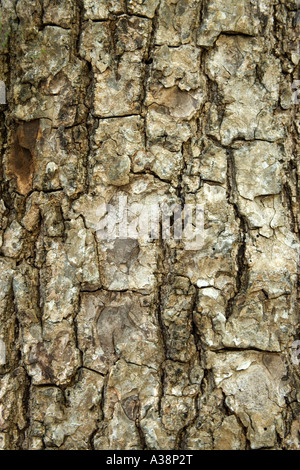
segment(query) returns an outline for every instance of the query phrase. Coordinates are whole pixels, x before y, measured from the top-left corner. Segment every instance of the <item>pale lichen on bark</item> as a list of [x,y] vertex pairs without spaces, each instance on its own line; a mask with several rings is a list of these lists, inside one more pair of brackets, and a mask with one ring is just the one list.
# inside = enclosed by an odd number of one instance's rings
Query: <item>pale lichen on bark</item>
[[[299,12],[296,0],[167,0],[1,0],[0,79],[6,85],[6,103],[0,104],[1,187],[0,201],[0,448],[13,450],[56,449],[167,449],[299,449],[300,397],[300,367],[292,353],[293,342],[299,338],[299,164],[300,106],[293,98],[293,83],[299,79]],[[96,233],[98,206],[114,202],[126,195],[129,204],[204,204],[204,244],[200,250],[187,250],[180,240],[159,238],[149,242],[132,239],[100,240]]]

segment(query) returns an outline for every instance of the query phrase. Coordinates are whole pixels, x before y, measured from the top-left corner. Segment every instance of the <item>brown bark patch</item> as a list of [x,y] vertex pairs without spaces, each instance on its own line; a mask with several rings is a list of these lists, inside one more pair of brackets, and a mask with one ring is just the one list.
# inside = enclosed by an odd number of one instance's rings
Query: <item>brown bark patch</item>
[[8,160],[8,174],[12,175],[16,178],[17,190],[24,195],[28,194],[32,188],[32,184],[35,164],[35,149],[36,143],[39,138],[39,130],[40,122],[39,119],[20,123],[14,132],[13,137],[13,142]]

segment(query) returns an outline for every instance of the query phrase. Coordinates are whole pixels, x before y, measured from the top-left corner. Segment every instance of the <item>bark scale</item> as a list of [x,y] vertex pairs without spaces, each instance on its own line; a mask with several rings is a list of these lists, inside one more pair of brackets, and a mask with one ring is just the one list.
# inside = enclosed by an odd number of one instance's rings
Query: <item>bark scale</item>
[[[0,443],[2,449],[299,449],[299,418],[300,414],[298,339],[299,335],[299,148],[300,120],[298,91],[300,48],[298,3],[293,0],[21,0],[1,0],[0,78],[6,85],[6,104],[0,104],[1,185],[0,192]],[[204,241],[200,249],[191,249],[183,239],[164,238],[161,224],[157,239],[99,238],[99,208],[106,204],[117,205],[120,197],[126,198],[130,208],[155,205],[204,206]]]

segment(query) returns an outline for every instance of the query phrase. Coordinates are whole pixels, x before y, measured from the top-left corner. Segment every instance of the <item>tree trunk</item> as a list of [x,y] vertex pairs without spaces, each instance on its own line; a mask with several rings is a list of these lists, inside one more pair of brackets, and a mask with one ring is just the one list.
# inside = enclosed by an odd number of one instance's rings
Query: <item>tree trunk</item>
[[1,92],[0,281],[0,446],[4,449],[188,449],[299,449],[300,396],[298,291],[299,229],[299,78],[299,4],[294,0],[1,0],[0,77],[6,88],[6,97]]

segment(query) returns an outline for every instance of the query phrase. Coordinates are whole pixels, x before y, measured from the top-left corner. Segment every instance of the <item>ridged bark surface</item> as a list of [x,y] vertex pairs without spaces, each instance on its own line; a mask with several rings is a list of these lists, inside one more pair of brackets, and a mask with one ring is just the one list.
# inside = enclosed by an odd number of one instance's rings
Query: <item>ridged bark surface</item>
[[[300,6],[293,0],[1,0],[0,78],[6,85],[6,104],[0,104],[0,447],[4,449],[127,449],[299,449],[300,398],[299,329],[299,172],[300,96],[299,53]],[[192,249],[182,239],[164,238],[161,224],[157,238],[109,238],[99,237],[99,210],[105,203],[114,206],[126,198],[131,211],[161,204],[204,208],[204,236],[201,248]]]

